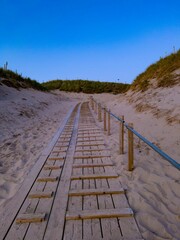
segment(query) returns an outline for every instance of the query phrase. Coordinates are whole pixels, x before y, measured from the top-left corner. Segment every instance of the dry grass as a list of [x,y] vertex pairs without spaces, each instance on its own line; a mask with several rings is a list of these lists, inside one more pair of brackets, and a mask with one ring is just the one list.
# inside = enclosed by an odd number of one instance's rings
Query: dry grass
[[174,85],[180,82],[180,76],[173,73],[176,70],[180,68],[180,50],[164,58],[161,58],[160,60],[153,64],[148,67],[145,72],[141,73],[133,82],[131,86],[131,90],[145,91],[149,88],[150,84],[150,79],[156,79],[157,83],[157,87],[169,87]]

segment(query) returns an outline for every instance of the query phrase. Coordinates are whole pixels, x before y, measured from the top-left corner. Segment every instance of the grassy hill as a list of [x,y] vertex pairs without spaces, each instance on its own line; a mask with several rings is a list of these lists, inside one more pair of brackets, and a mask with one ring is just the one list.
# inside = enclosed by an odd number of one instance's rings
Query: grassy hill
[[21,77],[23,76],[10,70],[5,70],[2,68],[0,68],[0,84],[2,83],[10,87],[17,88],[15,89],[24,88],[31,88],[43,91],[48,89],[46,89],[46,88],[36,81],[29,78]]
[[76,80],[54,80],[46,82],[41,84],[36,81],[29,78],[25,78],[18,74],[10,70],[5,70],[2,68],[0,68],[0,84],[3,83],[10,87],[21,88],[33,88],[39,90],[53,90],[58,89],[62,91],[76,92],[91,93],[91,94],[96,93],[110,93],[117,94],[126,92],[130,89],[134,91],[145,91],[152,86],[159,87],[168,87],[172,86],[176,84],[180,84],[180,49],[176,52],[166,57],[161,59],[155,63],[149,66],[144,72],[137,76],[131,85],[127,84],[120,83],[104,82],[94,81],[80,80],[82,79]]
[[82,80],[53,80],[55,81],[51,81],[43,83],[42,85],[46,88],[50,90],[58,89],[62,91],[76,92],[91,93],[112,93],[116,94],[125,92],[129,89],[130,85],[128,84],[117,83],[107,82],[92,81]]
[[132,91],[133,90],[139,90],[144,91],[148,89],[151,85],[152,80],[155,79],[156,85],[156,87],[169,87],[174,85],[180,83],[180,75],[179,73],[175,73],[174,71],[179,69],[180,71],[180,50],[177,51],[177,52],[170,55],[166,57],[161,59],[155,63],[151,65],[142,73],[138,76],[136,78],[133,82],[131,86]]

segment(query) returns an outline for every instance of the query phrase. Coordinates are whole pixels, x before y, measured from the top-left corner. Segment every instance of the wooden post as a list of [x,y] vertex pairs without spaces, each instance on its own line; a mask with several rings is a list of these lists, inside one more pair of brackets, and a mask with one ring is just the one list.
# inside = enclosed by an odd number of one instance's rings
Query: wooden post
[[91,96],[90,99],[90,103],[92,109],[93,101],[92,97]]
[[104,108],[104,131],[107,131],[106,122],[106,108]]
[[99,121],[102,122],[102,111],[101,104],[99,104]]
[[[121,121],[119,124],[119,152],[120,154],[124,154],[124,125]],[[124,122],[124,116],[121,116],[121,118]]]
[[[131,171],[133,170],[134,166],[134,158],[133,143],[133,132],[131,132],[128,128],[128,170]],[[130,122],[128,126],[131,128],[133,128],[133,124],[131,123]]]
[[108,110],[108,137],[110,134],[110,110]]
[[95,106],[96,104],[96,114],[98,114],[98,103],[96,102]]
[[92,110],[94,110],[94,100],[92,96]]
[[99,104],[97,105],[98,111],[98,121],[100,121],[100,108]]

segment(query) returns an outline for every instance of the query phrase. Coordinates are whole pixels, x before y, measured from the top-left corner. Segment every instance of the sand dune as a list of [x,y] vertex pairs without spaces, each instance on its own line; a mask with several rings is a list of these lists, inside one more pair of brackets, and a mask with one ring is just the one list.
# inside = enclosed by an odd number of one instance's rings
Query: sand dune
[[[106,138],[111,147],[113,157],[116,167],[124,186],[127,187],[127,196],[130,204],[136,214],[136,218],[144,239],[180,239],[180,190],[180,172],[142,142],[135,138],[135,168],[132,173],[127,171],[127,133],[125,139],[125,155],[118,155],[118,123],[112,120],[111,129],[111,136]],[[134,127],[137,131],[164,151],[180,163],[180,113],[180,86],[167,89],[158,89],[154,91],[155,95],[153,98],[149,96],[153,91],[149,90],[145,93],[139,93],[133,94],[131,92],[125,95],[109,96],[110,101],[107,101],[109,95],[99,95],[93,96],[102,103],[106,102],[106,107],[110,108],[113,113],[118,116],[124,115],[127,122],[134,122]],[[138,104],[141,104],[143,110],[139,111]],[[153,113],[159,112],[158,115]],[[148,109],[144,107],[148,105]],[[102,124],[97,123],[102,127]],[[174,120],[169,121],[170,118]]]
[[[70,107],[75,105],[78,101],[87,99],[88,95],[83,94],[67,93],[56,91],[53,94],[24,89],[20,91],[4,86],[0,86],[0,203],[2,208],[5,202],[14,195],[38,158],[42,151],[51,139],[57,130]],[[158,239],[180,239],[180,206],[179,202],[180,196],[180,190],[179,183],[180,179],[179,171],[173,167],[143,143],[135,137],[135,168],[133,172],[127,172],[127,137],[125,137],[125,155],[119,155],[118,150],[118,130],[119,126],[116,121],[112,121],[111,128],[111,136],[104,135],[107,143],[111,148],[111,152],[117,171],[120,176],[120,180],[127,191],[128,200],[135,213],[136,219],[144,238],[149,240]],[[166,89],[151,89],[144,93],[134,93],[130,92],[121,95],[103,94],[95,94],[94,98],[111,109],[114,114],[118,116],[124,115],[127,122],[133,122],[136,130],[155,144],[176,160],[180,162],[180,123],[180,86]],[[96,123],[102,128],[104,123]]]
[[71,101],[66,97],[61,97],[61,95],[55,95],[32,90],[28,90],[24,89],[20,91],[4,86],[0,86],[0,206],[8,199],[12,197],[18,189],[32,167],[39,157],[42,151],[51,139],[59,127],[61,122],[71,106],[75,105],[76,101]]

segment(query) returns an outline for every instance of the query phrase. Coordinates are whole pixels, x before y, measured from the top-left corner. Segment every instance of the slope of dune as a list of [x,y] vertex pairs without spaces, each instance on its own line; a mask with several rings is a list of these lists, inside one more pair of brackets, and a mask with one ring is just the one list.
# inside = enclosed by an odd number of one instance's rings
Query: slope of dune
[[[2,208],[8,199],[12,198],[16,192],[43,150],[53,136],[70,108],[80,101],[86,101],[90,95],[79,93],[71,93],[61,92],[57,90],[52,93],[46,93],[30,89],[16,89],[2,85],[0,88],[0,177],[0,203]],[[127,131],[125,131],[125,155],[119,155],[118,148],[118,134],[119,124],[111,118],[111,135],[109,136],[105,133],[104,137],[111,150],[112,158],[123,185],[127,190],[127,197],[132,209],[135,213],[136,218],[144,239],[160,240],[165,239],[179,239],[180,233],[179,225],[180,223],[180,204],[179,206],[180,192],[179,184],[180,176],[179,171],[148,147],[142,142],[135,138],[135,167],[133,172],[127,172]],[[160,88],[152,87],[144,92],[137,92],[129,91],[124,94],[115,95],[111,94],[94,94],[93,98],[111,110],[115,115],[119,116],[124,115],[126,122],[133,122],[136,130],[180,163],[180,139],[179,135],[180,131],[180,87],[178,84],[169,88]],[[103,123],[96,122],[102,129]]]
[[40,156],[41,152],[49,142],[60,125],[61,122],[71,107],[75,105],[76,101],[73,102],[66,97],[61,97],[61,95],[57,95],[46,93],[31,89],[23,89],[17,90],[17,89],[1,85],[0,88],[0,206],[8,199],[14,195],[29,172],[31,168]]
[[[111,117],[111,136],[106,137],[108,143],[111,147],[111,151],[116,167],[124,186],[127,188],[127,196],[130,204],[135,213],[136,218],[143,236],[146,240],[153,239],[157,240],[168,239],[180,239],[180,206],[179,202],[180,196],[180,172],[136,137],[134,137],[135,145],[134,153],[135,163],[135,169],[131,172],[127,171],[128,152],[127,143],[127,131],[125,131],[125,155],[119,155],[118,148],[118,138],[119,124]],[[132,122],[137,131],[173,158],[180,164],[180,86],[178,85],[168,88],[150,88],[144,92],[134,92],[130,91],[125,94],[115,96],[106,94],[93,97],[112,111],[117,116],[124,115],[127,123]],[[102,128],[104,124],[97,122]]]

